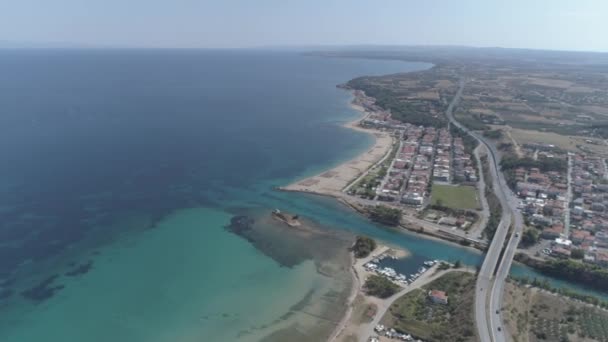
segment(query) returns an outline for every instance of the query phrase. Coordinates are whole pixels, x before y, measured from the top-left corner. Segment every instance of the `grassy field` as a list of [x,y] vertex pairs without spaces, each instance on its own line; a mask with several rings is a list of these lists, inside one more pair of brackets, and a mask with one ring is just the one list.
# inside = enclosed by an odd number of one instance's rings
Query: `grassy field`
[[[381,323],[402,332],[411,334],[426,341],[476,341],[473,317],[474,286],[475,275],[464,272],[451,272],[432,282],[423,288],[411,292],[398,299],[388,310]],[[443,290],[449,295],[448,305],[434,304],[428,300],[427,294],[430,289]]]
[[455,209],[477,209],[479,206],[476,189],[471,186],[457,186],[433,184],[431,196],[431,203],[435,205],[441,204],[440,205]]

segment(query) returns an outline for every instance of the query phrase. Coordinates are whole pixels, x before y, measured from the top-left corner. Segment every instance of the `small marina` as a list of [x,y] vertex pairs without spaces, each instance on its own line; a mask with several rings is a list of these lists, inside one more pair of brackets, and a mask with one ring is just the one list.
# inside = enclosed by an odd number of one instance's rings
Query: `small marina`
[[[403,341],[424,342],[419,339],[415,339],[412,335],[404,333],[400,333],[394,329],[385,326],[379,323],[374,329],[375,332],[381,336],[384,336],[390,339],[394,339]],[[381,338],[373,336],[375,337],[370,337],[369,342],[379,342]]]
[[403,286],[409,285],[430,269],[433,266],[441,262],[437,260],[429,260],[422,262],[422,265],[415,270],[417,271],[411,272],[401,273],[402,270],[386,265],[386,261],[390,260],[394,262],[399,261],[400,259],[388,253],[383,253],[363,265],[363,266],[367,271],[375,273]]

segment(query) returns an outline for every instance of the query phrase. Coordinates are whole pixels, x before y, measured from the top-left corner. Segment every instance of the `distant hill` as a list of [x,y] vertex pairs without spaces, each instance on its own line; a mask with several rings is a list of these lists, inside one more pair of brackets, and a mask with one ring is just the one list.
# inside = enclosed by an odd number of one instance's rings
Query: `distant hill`
[[358,46],[345,46],[337,48],[320,48],[315,50],[314,54],[333,56],[373,58],[386,59],[396,59],[412,61],[430,61],[436,63],[459,63],[467,64],[472,62],[477,63],[524,63],[528,64],[543,63],[566,65],[608,65],[608,53],[598,52],[570,51],[524,49],[489,47],[443,46],[424,45],[408,46],[362,45]]
[[70,43],[62,42],[34,42],[20,41],[0,40],[0,49],[50,49],[73,48],[82,48],[93,47],[83,44]]

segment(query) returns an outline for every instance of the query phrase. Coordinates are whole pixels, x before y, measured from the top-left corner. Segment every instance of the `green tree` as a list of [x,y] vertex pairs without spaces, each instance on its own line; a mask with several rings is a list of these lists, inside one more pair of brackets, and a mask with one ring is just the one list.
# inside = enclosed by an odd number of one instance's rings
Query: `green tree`
[[367,294],[381,298],[387,298],[393,295],[398,291],[399,287],[386,278],[376,275],[372,275],[368,277],[364,284],[364,288]]
[[402,214],[401,210],[394,208],[390,208],[382,205],[378,205],[371,208],[370,213],[370,218],[374,221],[389,225],[395,226],[399,224]]
[[351,248],[356,258],[364,258],[368,256],[376,247],[376,242],[372,239],[368,237],[364,236],[357,236],[355,243]]
[[571,250],[571,257],[574,259],[583,259],[585,254],[583,249],[577,248],[575,248]]
[[534,229],[529,229],[525,230],[522,236],[520,243],[522,247],[528,247],[533,245],[537,243],[539,238],[539,234],[538,230]]

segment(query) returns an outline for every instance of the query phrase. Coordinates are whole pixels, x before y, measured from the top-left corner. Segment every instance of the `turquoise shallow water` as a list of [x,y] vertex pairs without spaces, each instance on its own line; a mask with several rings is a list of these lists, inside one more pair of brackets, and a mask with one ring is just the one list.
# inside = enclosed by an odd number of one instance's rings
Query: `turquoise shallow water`
[[103,250],[103,255],[96,259],[94,271],[69,284],[69,288],[46,303],[32,310],[13,326],[2,328],[2,341],[36,341],[47,335],[69,341],[106,341],[110,340],[137,341],[202,341],[211,336],[224,341],[236,340],[241,330],[271,323],[278,313],[287,312],[298,296],[323,283],[325,279],[317,274],[312,263],[304,263],[292,269],[279,268],[274,261],[262,255],[244,240],[226,233],[222,228],[231,217],[226,213],[210,209],[187,209],[175,212],[161,222],[157,228],[125,238]]
[[[334,201],[301,194],[276,192],[273,188],[347,160],[370,146],[370,136],[344,129],[338,125],[359,115],[349,108],[350,95],[334,86],[359,75],[414,71],[430,67],[426,64],[382,61],[328,59],[281,52],[255,51],[0,51],[0,158],[4,166],[0,171],[0,292],[0,341],[256,341],[267,327],[313,290],[327,286],[327,279],[318,275],[313,264],[307,261],[293,268],[281,267],[242,239],[223,230],[233,215],[248,210],[265,211],[280,207],[316,221],[327,228],[366,234],[412,251],[412,263],[422,259],[460,260],[475,266],[482,255],[450,244],[427,240],[374,225]],[[39,287],[35,297],[24,297],[21,292],[34,288],[51,275],[56,275],[50,285]],[[93,268],[71,277],[65,274],[90,261]]]

